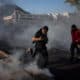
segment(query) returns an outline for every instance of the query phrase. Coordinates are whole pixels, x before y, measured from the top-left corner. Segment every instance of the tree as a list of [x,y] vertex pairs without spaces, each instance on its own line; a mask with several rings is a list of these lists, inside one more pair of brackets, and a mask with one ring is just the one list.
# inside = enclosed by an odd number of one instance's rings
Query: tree
[[65,2],[69,3],[74,6],[78,8],[76,9],[79,9],[80,11],[80,0],[65,0]]

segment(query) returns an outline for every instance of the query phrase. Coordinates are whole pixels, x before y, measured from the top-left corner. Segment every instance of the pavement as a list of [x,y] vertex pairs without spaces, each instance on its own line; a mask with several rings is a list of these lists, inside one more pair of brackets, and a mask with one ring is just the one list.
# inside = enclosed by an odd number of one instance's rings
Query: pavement
[[55,75],[55,80],[80,80],[80,62],[78,63],[71,64],[65,65],[57,65],[57,67],[52,66],[54,67],[50,67],[50,71]]
[[80,80],[80,60],[79,56],[74,58],[74,59],[72,62],[70,59],[70,53],[66,52],[68,51],[55,50],[57,51],[54,50],[50,52],[53,52],[48,54],[50,54],[49,57],[49,65],[48,66],[50,70],[55,76],[55,80]]

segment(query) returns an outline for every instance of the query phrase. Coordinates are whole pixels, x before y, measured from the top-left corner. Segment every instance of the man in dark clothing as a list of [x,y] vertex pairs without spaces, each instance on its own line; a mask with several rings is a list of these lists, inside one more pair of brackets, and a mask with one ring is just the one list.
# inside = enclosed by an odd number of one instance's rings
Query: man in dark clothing
[[71,30],[72,41],[70,50],[71,52],[71,59],[72,61],[74,59],[75,49],[78,55],[79,54],[79,50],[80,40],[80,31],[75,24],[73,24]]
[[35,51],[33,56],[34,56],[39,53],[39,54],[43,56],[43,57],[45,61],[44,66],[45,68],[48,62],[48,53],[46,45],[48,42],[47,31],[48,33],[48,28],[49,27],[45,26],[43,27],[37,32],[36,33],[34,37],[32,37],[33,44],[34,42],[35,44]]

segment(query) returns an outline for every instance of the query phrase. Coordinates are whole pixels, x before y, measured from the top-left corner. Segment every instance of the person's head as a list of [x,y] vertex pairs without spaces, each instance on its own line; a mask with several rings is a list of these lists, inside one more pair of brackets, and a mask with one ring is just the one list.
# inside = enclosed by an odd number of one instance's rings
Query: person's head
[[72,32],[73,31],[77,30],[77,27],[74,23],[71,27]]
[[42,29],[41,29],[43,34],[47,34],[48,30],[48,26],[43,26]]

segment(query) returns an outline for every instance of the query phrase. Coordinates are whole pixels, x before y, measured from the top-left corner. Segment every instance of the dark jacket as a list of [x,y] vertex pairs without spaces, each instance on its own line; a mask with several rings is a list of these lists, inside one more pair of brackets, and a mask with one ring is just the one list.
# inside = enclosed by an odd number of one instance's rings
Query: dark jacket
[[40,41],[36,41],[32,43],[35,43],[35,47],[41,48],[46,47],[47,42],[48,44],[48,39],[47,34],[43,34],[41,30],[41,28],[37,33],[36,31],[35,37],[38,38],[40,37],[44,40]]

